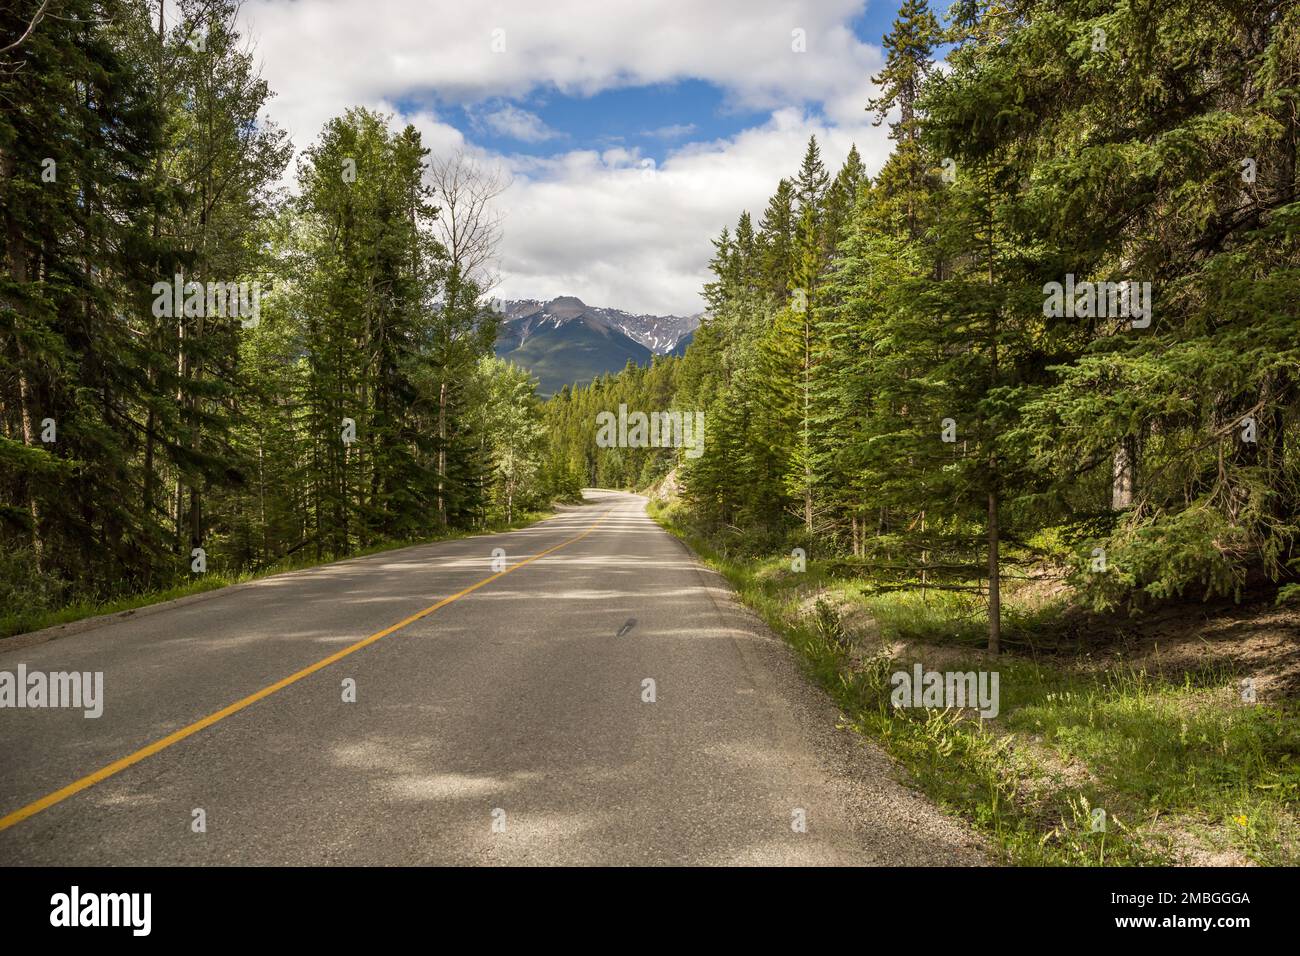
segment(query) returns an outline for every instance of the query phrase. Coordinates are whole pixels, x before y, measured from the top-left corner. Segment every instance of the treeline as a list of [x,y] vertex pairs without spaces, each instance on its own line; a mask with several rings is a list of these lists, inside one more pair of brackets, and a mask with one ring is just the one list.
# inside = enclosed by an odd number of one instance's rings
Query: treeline
[[621,404],[630,412],[659,412],[673,410],[680,359],[670,356],[655,356],[650,367],[640,367],[631,362],[618,375],[603,375],[587,386],[565,386],[545,404],[546,470],[550,485],[561,496],[569,498],[579,495],[581,487],[622,488],[644,488],[668,472],[680,454],[672,447],[599,447],[596,417],[606,410],[616,416]]
[[[480,214],[493,193],[465,157],[432,160],[414,128],[391,130],[385,117],[356,108],[331,121],[299,159],[293,195],[280,186],[293,151],[285,135],[262,117],[272,93],[258,75],[250,46],[235,33],[235,0],[190,0],[162,5],[122,0],[19,1],[0,12],[0,195],[4,270],[0,276],[0,561],[7,606],[45,606],[167,586],[200,571],[258,569],[289,555],[336,557],[370,545],[510,519],[546,498],[539,484],[542,412],[528,377],[490,359],[497,319],[482,301],[483,267],[493,243],[494,220]],[[445,241],[446,205],[455,201],[462,217],[454,245]]]
[[756,226],[747,212],[717,239],[707,318],[679,367],[673,403],[707,411],[708,439],[703,459],[682,462],[686,500],[702,526],[740,530],[771,548],[806,542],[814,553],[854,555],[897,586],[977,588],[988,596],[991,647],[999,646],[999,586],[1005,559],[1066,561],[1083,598],[1099,606],[1178,595],[1233,594],[1255,577],[1282,581],[1296,561],[1300,348],[1300,208],[1296,194],[1300,117],[1300,6],[1267,0],[1122,4],[1029,0],[1011,5],[962,2],[942,24],[922,0],[907,0],[884,43],[887,59],[870,112],[889,125],[895,149],[876,177],[867,179],[855,150],[833,177],[811,141],[799,171],[779,184]]

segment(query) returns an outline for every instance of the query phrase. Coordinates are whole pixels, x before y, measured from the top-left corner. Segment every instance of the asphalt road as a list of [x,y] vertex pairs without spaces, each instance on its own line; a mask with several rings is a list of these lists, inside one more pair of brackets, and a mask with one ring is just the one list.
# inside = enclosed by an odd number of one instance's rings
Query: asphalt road
[[[0,864],[834,864],[977,864],[985,861],[973,836],[895,780],[887,759],[836,723],[836,710],[800,673],[788,648],[734,601],[722,581],[644,514],[644,498],[591,491],[588,503],[525,530],[415,547],[263,579],[27,646],[0,643],[0,670],[103,672],[104,714],[87,720],[80,710],[0,708]],[[495,548],[504,549],[509,572],[493,578]],[[348,679],[355,682],[355,703],[343,700]],[[195,832],[195,810],[202,810],[206,832]]]

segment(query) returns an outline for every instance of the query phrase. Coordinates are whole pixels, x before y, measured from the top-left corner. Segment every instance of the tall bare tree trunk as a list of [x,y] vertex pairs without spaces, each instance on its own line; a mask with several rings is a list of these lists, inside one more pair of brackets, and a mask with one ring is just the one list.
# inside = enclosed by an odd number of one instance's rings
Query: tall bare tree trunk
[[1123,438],[1114,453],[1112,465],[1112,482],[1111,507],[1115,510],[1123,510],[1132,506],[1136,489],[1137,459],[1137,446],[1136,437],[1130,435]]
[[[36,445],[36,416],[33,408],[31,381],[27,373],[26,357],[22,348],[22,332],[13,337],[18,356],[18,404],[22,417],[22,445]],[[5,215],[5,245],[8,249],[9,278],[17,285],[25,285],[27,281],[27,244],[14,216],[6,208]],[[27,489],[27,511],[31,516],[31,550],[35,560],[36,572],[41,570],[45,552],[45,543],[40,531],[40,504],[36,499],[36,493],[30,475],[25,482]],[[0,152],[0,179],[9,183],[16,175],[13,157]],[[21,315],[23,311],[18,302],[12,302],[13,309]]]
[[[153,514],[155,494],[154,455],[154,434],[157,428],[157,418],[154,403],[150,400],[146,420],[143,477],[142,506],[147,521]],[[161,109],[163,101],[163,85],[165,30],[165,2],[159,0],[158,21],[158,48],[156,101]],[[160,214],[156,206],[152,218],[152,237],[156,244],[160,237]],[[158,375],[151,360],[147,373],[147,379],[150,384],[150,395],[154,394]],[[152,347],[160,334],[154,326],[149,325],[147,316],[145,322],[148,329],[145,339]],[[155,162],[155,184],[162,182],[162,151],[159,150]]]
[[[23,441],[25,445],[35,445],[37,441],[33,391],[29,375],[20,330],[14,337],[17,355],[20,407]],[[8,256],[7,268],[11,279],[20,286],[26,284],[28,277],[26,244],[16,218],[6,210],[6,241]],[[25,478],[27,504],[32,523],[32,541],[35,567],[38,573],[43,569],[44,541],[41,530],[41,513],[31,478]],[[6,180],[12,180],[15,173],[13,157],[6,154],[0,154],[0,170]],[[17,313],[23,314],[18,301],[11,303]]]
[[[37,441],[31,384],[26,370],[22,345],[15,336],[15,342],[18,352],[18,359],[20,402],[23,441],[25,445],[36,445]],[[32,524],[32,541],[35,570],[39,573],[43,570],[45,548],[41,527],[42,517],[40,506],[36,496],[32,479],[30,475],[25,478],[27,502]]]
[[[928,585],[928,566],[929,552],[926,548],[921,555],[921,589],[923,597],[926,593]],[[920,514],[920,529],[924,541],[924,536],[927,530],[926,519],[926,511],[923,509]]]
[[[998,465],[996,455],[990,452],[989,459],[988,521],[988,559],[989,581],[988,609],[989,623],[988,651],[994,654],[1000,653],[1000,571],[999,554],[1000,546]],[[999,367],[999,331],[998,312],[996,306],[990,313],[990,387],[996,387]],[[989,185],[987,225],[987,281],[990,288],[995,284],[994,265],[994,230],[991,194]]]
[[[175,547],[178,554],[185,556],[184,543],[184,475],[178,467],[176,476],[174,496],[174,512],[172,516],[175,529]],[[182,409],[186,406],[183,384],[187,374],[187,363],[185,355],[185,323],[183,312],[177,318],[177,372],[178,376],[176,395],[177,407]]]
[[269,531],[267,525],[265,499],[264,456],[262,436],[259,428],[258,453],[258,474],[259,518],[262,529],[262,560],[266,560],[269,555]]
[[988,495],[988,550],[989,584],[988,605],[989,629],[988,650],[994,654],[1000,653],[1000,584],[999,551],[1000,544],[999,529],[999,500],[996,488],[991,488]]
[[446,423],[447,391],[446,382],[441,382],[439,390],[438,433],[439,437],[438,464],[437,504],[439,519],[441,526],[445,527],[448,522],[447,510],[444,494],[444,488],[446,461]]
[[804,516],[805,530],[811,535],[813,531],[813,518],[812,469],[810,455],[810,378],[811,370],[810,327],[811,301],[805,306],[804,317],[803,403],[804,447],[803,445],[805,481],[804,490]]

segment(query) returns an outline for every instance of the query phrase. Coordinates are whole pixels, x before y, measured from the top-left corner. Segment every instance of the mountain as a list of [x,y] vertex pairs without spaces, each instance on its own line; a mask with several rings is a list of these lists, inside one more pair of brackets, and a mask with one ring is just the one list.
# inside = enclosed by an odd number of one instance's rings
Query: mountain
[[670,351],[666,354],[679,357],[684,355],[688,346],[693,342],[694,328],[680,338]]
[[699,316],[677,316],[637,315],[614,309],[589,306],[574,296],[561,296],[545,302],[537,300],[509,300],[504,303],[502,320],[495,348],[496,354],[527,369],[539,379],[538,394],[548,397],[567,384],[586,384],[605,373],[619,371],[630,361],[639,365],[649,365],[654,354],[681,354],[676,351],[699,324]]

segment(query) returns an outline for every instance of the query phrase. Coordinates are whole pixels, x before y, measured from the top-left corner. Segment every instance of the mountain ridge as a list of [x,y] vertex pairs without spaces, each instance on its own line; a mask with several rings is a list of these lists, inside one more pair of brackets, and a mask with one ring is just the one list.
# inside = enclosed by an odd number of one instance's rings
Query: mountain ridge
[[495,349],[497,355],[529,370],[539,381],[538,395],[549,396],[567,384],[585,385],[604,374],[621,370],[630,361],[638,365],[649,365],[655,355],[681,354],[700,322],[700,314],[689,316],[636,314],[617,309],[588,305],[576,296],[564,295],[547,300],[529,299],[497,301],[496,306],[502,318]]

